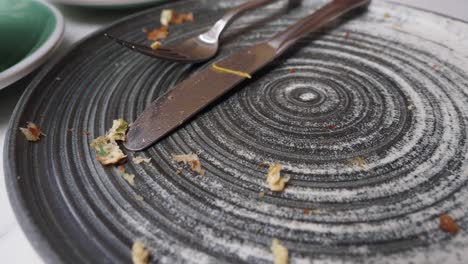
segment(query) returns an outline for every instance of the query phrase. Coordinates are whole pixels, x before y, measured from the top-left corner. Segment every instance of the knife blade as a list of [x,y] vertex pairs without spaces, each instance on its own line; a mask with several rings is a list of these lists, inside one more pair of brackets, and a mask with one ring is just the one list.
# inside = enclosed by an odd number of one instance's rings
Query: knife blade
[[[127,134],[127,139],[124,145],[128,149],[134,151],[145,149],[172,131],[201,110],[243,81],[246,77],[214,71],[211,67],[207,67],[196,74],[180,83],[150,104],[131,125]],[[245,72],[252,75],[279,56],[299,39],[308,33],[318,30],[338,17],[355,9],[369,4],[371,0],[334,0],[311,15],[304,18],[283,32],[277,34],[267,41],[240,50],[215,63],[221,67]]]

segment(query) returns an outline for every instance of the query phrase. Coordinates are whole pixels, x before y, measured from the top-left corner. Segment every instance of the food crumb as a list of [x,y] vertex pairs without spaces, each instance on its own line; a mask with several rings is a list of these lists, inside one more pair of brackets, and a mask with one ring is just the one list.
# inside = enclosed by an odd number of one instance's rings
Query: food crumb
[[177,169],[176,172],[177,175],[179,175],[183,172],[182,171],[181,169]]
[[257,167],[262,168],[267,168],[270,166],[266,163],[263,163],[263,162],[257,165],[259,166]]
[[291,68],[287,71],[290,73],[295,73],[296,71],[296,69],[292,68]]
[[30,141],[34,142],[39,141],[41,136],[46,136],[40,129],[37,125],[31,122],[27,122],[27,127],[25,128],[21,127],[19,128],[28,141]]
[[168,28],[167,26],[162,26],[159,28],[155,29],[146,32],[146,36],[147,40],[152,41],[158,41],[167,38],[169,33]]
[[273,164],[268,168],[267,181],[269,187],[271,191],[279,192],[284,190],[286,184],[289,180],[289,177],[284,177],[280,175],[281,170],[283,165],[279,164]]
[[150,45],[151,49],[156,50],[160,48],[161,46],[161,42],[157,41],[154,42]]
[[335,125],[328,125],[327,128],[330,129],[335,129],[338,127]]
[[116,164],[122,161],[127,157],[122,151],[119,146],[115,141],[111,141],[106,137],[101,136],[91,141],[90,145],[96,152],[96,158],[101,164],[105,165],[109,165]]
[[258,195],[259,198],[264,198],[265,194],[264,192],[259,192]]
[[226,68],[218,66],[219,65],[213,64],[212,63],[211,68],[216,72],[221,73],[225,73],[234,75],[250,79],[252,78],[250,74],[246,72],[239,71]]
[[142,201],[145,199],[143,197],[139,195],[135,195],[135,199],[138,201]]
[[288,249],[282,245],[278,239],[273,239],[271,247],[271,250],[273,254],[275,264],[287,264],[288,262]]
[[146,163],[150,163],[151,159],[152,158],[146,158],[139,156],[135,156],[132,160],[133,162],[137,164]]
[[191,170],[203,176],[205,173],[201,166],[198,155],[190,153],[191,154],[173,155],[173,160],[177,162],[178,163],[182,163],[187,164],[190,166]]
[[305,208],[303,211],[304,215],[309,215],[311,211],[309,208]]
[[136,240],[133,245],[132,248],[132,258],[133,264],[147,264],[149,259],[149,251],[147,250],[142,242],[138,240]]
[[125,141],[126,139],[126,130],[127,132],[129,126],[127,122],[124,119],[120,118],[121,119],[113,120],[113,124],[112,126],[106,134],[106,136],[109,140],[114,141]]
[[459,231],[459,227],[451,216],[447,214],[441,214],[439,218],[439,225],[440,229],[444,231],[453,235],[457,234]]
[[160,23],[165,26],[169,26],[169,24],[180,24],[188,22],[193,22],[194,18],[192,13],[191,12],[187,13],[177,13],[176,11],[169,9],[163,9],[161,13],[160,19]]
[[387,19],[391,18],[391,15],[387,12],[384,13],[384,18]]
[[411,104],[412,105],[408,105],[407,109],[410,111],[414,110],[415,106]]
[[133,174],[128,173],[125,171],[125,167],[123,166],[118,166],[117,168],[122,175],[123,177],[130,185],[134,186],[134,181],[135,175]]
[[354,157],[351,161],[350,159],[350,163],[357,166],[362,169],[368,169],[367,163],[366,162],[364,158],[360,156],[355,158]]

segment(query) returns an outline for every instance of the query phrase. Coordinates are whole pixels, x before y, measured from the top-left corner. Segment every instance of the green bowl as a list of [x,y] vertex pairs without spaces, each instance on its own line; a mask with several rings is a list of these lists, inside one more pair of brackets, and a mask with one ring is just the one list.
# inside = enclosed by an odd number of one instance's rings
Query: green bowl
[[0,89],[5,87],[28,74],[43,63],[59,45],[62,39],[64,28],[64,21],[62,16],[58,10],[49,4],[38,0],[0,0],[0,34],[2,41],[0,41]]

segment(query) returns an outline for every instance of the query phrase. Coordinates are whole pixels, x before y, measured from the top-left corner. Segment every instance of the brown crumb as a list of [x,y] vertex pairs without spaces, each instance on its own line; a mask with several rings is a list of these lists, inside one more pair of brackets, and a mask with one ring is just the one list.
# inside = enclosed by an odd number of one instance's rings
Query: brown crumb
[[308,208],[305,208],[303,211],[304,215],[309,215],[311,212],[312,211]]
[[161,46],[161,42],[157,41],[154,42],[150,45],[151,49],[156,50],[160,48]]
[[391,18],[391,15],[387,12],[384,13],[384,18],[387,19]]
[[182,163],[187,164],[190,166],[191,170],[203,176],[205,173],[205,172],[202,168],[197,154],[194,154],[190,153],[192,154],[173,155],[173,160],[179,163]]
[[263,162],[257,165],[259,166],[257,167],[262,168],[267,168],[270,166],[266,163],[263,163]]
[[136,240],[133,245],[132,248],[131,254],[132,256],[132,260],[133,264],[147,264],[149,259],[149,251],[147,250],[142,242],[138,240]]
[[177,169],[176,172],[177,175],[179,175],[183,172],[182,171],[181,169]]
[[161,13],[160,19],[160,23],[165,26],[169,26],[169,24],[180,24],[188,22],[193,22],[194,18],[192,13],[191,12],[187,13],[177,13],[176,11],[169,9],[163,9]]
[[295,73],[296,71],[296,69],[292,68],[291,68],[287,71],[290,73]]
[[37,125],[31,122],[27,122],[27,127],[25,128],[19,127],[20,130],[24,135],[28,141],[32,141],[34,142],[39,141],[41,136],[46,136],[40,129]]
[[338,127],[335,125],[328,125],[327,128],[330,129],[335,129]]
[[440,229],[444,231],[453,235],[457,234],[459,231],[459,227],[451,216],[447,214],[441,214],[439,218],[439,225]]
[[167,38],[168,34],[169,34],[167,26],[161,26],[161,27],[147,32],[146,35],[147,39],[151,41],[156,41],[161,40]]

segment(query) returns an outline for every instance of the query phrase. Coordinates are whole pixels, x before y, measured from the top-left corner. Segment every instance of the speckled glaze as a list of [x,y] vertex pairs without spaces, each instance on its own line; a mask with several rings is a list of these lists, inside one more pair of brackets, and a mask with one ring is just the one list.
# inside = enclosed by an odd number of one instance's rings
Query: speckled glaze
[[[135,174],[135,187],[128,185],[115,167],[104,167],[97,163],[89,144],[91,139],[105,133],[117,117],[133,121],[151,101],[192,73],[211,64],[185,65],[152,59],[129,51],[105,39],[101,31],[79,44],[64,57],[43,71],[29,88],[16,109],[5,149],[7,181],[12,201],[19,219],[34,245],[47,261],[70,263],[130,263],[130,244],[138,238],[150,248],[153,263],[271,263],[270,243],[276,237],[289,249],[291,263],[464,263],[468,257],[468,158],[467,154],[468,90],[468,25],[459,21],[406,7],[374,1],[367,13],[354,20],[344,21],[323,34],[311,36],[276,62],[156,145],[136,155],[152,158],[151,165],[126,163],[126,170]],[[285,11],[282,2],[244,16],[226,33],[220,56],[265,39],[319,7],[324,1],[305,0],[301,10]],[[194,11],[196,23],[173,27],[170,42],[203,31],[227,9],[241,1],[201,0],[170,4],[178,11]],[[112,25],[106,32],[144,43],[143,26],[156,27],[160,9],[153,9]],[[268,192],[265,180],[266,169],[258,166],[262,163],[282,163],[291,180],[282,193]],[[207,175],[198,177],[185,167],[179,176],[170,154],[198,153]],[[27,121],[37,122],[47,135],[38,143],[26,142],[18,130]],[[463,230],[456,237],[442,232],[437,225],[441,213],[449,213]],[[240,29],[256,21],[256,25],[239,33]],[[356,157],[364,160],[366,164],[355,164]],[[304,214],[304,208],[312,209],[310,214]],[[137,154],[128,152],[130,159]]]

